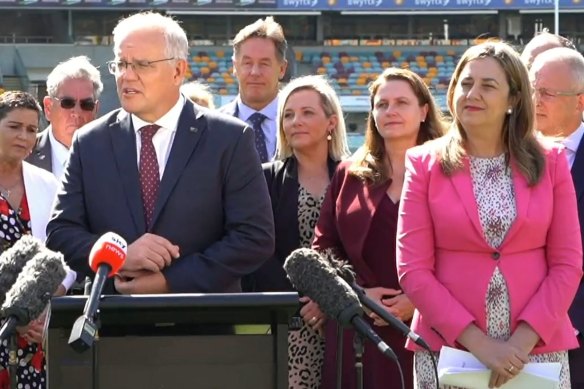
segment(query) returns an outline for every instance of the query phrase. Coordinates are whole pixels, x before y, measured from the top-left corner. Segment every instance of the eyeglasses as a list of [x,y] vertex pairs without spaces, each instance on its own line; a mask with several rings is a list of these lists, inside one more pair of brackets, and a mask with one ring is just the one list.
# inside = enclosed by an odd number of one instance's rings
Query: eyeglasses
[[77,100],[71,97],[61,97],[63,98],[56,97],[52,97],[56,100],[60,102],[61,108],[66,109],[72,109],[76,106],[78,101],[80,108],[84,111],[93,111],[96,105],[96,101],[92,98],[89,98]]
[[533,93],[537,96],[538,96],[542,99],[553,99],[560,96],[577,96],[583,94],[583,92],[561,91],[545,88],[533,88]]
[[139,74],[147,71],[152,68],[152,64],[160,62],[173,60],[176,58],[172,57],[163,59],[150,61],[144,60],[137,60],[133,62],[129,62],[121,60],[115,61],[111,61],[107,62],[108,69],[111,74],[115,75],[127,70],[129,66],[131,67],[134,72]]

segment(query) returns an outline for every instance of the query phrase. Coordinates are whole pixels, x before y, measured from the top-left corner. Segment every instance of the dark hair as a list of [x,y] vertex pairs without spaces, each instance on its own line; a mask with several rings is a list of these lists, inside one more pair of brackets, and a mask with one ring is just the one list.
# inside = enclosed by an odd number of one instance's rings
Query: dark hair
[[14,110],[19,109],[27,109],[31,110],[36,111],[40,119],[42,110],[40,105],[34,97],[29,93],[21,91],[6,91],[0,95],[0,120],[3,120],[8,114]]
[[420,107],[428,105],[428,112],[426,118],[420,125],[416,145],[421,145],[427,141],[435,139],[443,135],[446,130],[446,123],[440,110],[427,86],[419,75],[410,70],[392,67],[384,70],[369,87],[370,95],[370,107],[365,136],[365,144],[353,155],[353,162],[349,169],[349,173],[373,184],[378,184],[385,181],[389,178],[383,167],[383,163],[386,153],[384,141],[377,128],[373,114],[375,97],[380,87],[387,82],[396,80],[407,82],[411,88],[417,99]]

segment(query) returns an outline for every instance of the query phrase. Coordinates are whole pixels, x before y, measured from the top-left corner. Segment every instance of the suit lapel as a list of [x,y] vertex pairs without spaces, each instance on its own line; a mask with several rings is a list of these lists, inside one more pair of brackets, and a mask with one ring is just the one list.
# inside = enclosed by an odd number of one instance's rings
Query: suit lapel
[[571,170],[573,180],[578,200],[582,199],[584,195],[584,138],[582,138],[578,147],[573,164]]
[[464,166],[463,169],[455,171],[451,177],[451,182],[458,196],[460,202],[463,206],[466,212],[468,217],[475,228],[476,232],[484,241],[482,227],[480,223],[477,205],[472,182],[468,157],[465,157],[463,161]]
[[43,132],[39,134],[36,146],[31,157],[27,160],[36,166],[44,169],[52,172],[52,165],[51,146],[49,136],[49,131],[51,131],[51,126],[48,126]]
[[124,192],[126,196],[128,205],[135,223],[136,229],[140,234],[146,230],[143,207],[143,203],[141,197],[141,187],[138,173],[136,143],[135,133],[131,121],[131,116],[126,112],[121,110],[118,117],[118,121],[111,123],[109,127],[111,140],[114,153],[115,162],[119,171]]
[[196,112],[193,104],[187,101],[182,111],[175,136],[160,185],[159,193],[155,206],[152,222],[154,224],[183,171],[207,126],[206,121],[202,112]]

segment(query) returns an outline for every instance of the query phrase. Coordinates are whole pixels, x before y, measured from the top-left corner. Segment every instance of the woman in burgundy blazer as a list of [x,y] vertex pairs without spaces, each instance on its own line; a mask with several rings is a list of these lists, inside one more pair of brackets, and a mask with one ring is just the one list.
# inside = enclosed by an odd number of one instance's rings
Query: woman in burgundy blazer
[[[441,116],[431,95],[421,78],[409,70],[391,68],[385,70],[370,87],[371,110],[369,116],[365,144],[350,161],[341,163],[333,179],[322,206],[319,221],[316,226],[314,248],[324,253],[334,255],[339,259],[348,261],[356,272],[357,283],[366,289],[367,294],[391,313],[405,321],[410,320],[414,309],[408,298],[401,292],[397,278],[395,260],[395,237],[397,222],[397,212],[403,179],[405,150],[441,135],[443,128]],[[364,389],[381,389],[402,388],[396,364],[386,359],[371,343],[365,343],[364,364]],[[407,389],[412,388],[412,354],[404,349],[404,339],[379,318],[373,315],[369,320],[380,335],[396,352],[404,372]],[[323,389],[336,388],[335,373],[337,327],[330,322],[326,332],[325,364],[323,370]],[[353,330],[344,330],[342,387],[354,387],[356,380],[353,354]]]
[[[491,370],[490,387],[499,387],[516,376],[527,362],[558,362],[562,365],[559,388],[570,388],[567,350],[579,346],[567,312],[582,276],[582,255],[575,192],[564,152],[555,145],[546,145],[536,139],[533,132],[534,110],[527,73],[516,52],[505,44],[491,42],[468,49],[457,66],[448,91],[448,105],[456,121],[444,138],[410,150],[408,154],[398,229],[397,254],[400,283],[417,308],[411,327],[437,352],[444,345],[468,350]],[[408,343],[408,348],[415,351],[416,383],[422,388],[435,386],[430,354]]]

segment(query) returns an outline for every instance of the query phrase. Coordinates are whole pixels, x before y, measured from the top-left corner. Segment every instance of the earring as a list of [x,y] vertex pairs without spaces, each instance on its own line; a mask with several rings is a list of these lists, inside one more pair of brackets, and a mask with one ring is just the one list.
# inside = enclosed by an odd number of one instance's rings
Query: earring
[[513,111],[512,107],[509,107],[506,112],[509,116],[510,115],[514,112]]
[[327,136],[327,140],[330,141],[332,140],[332,135],[330,131]]

